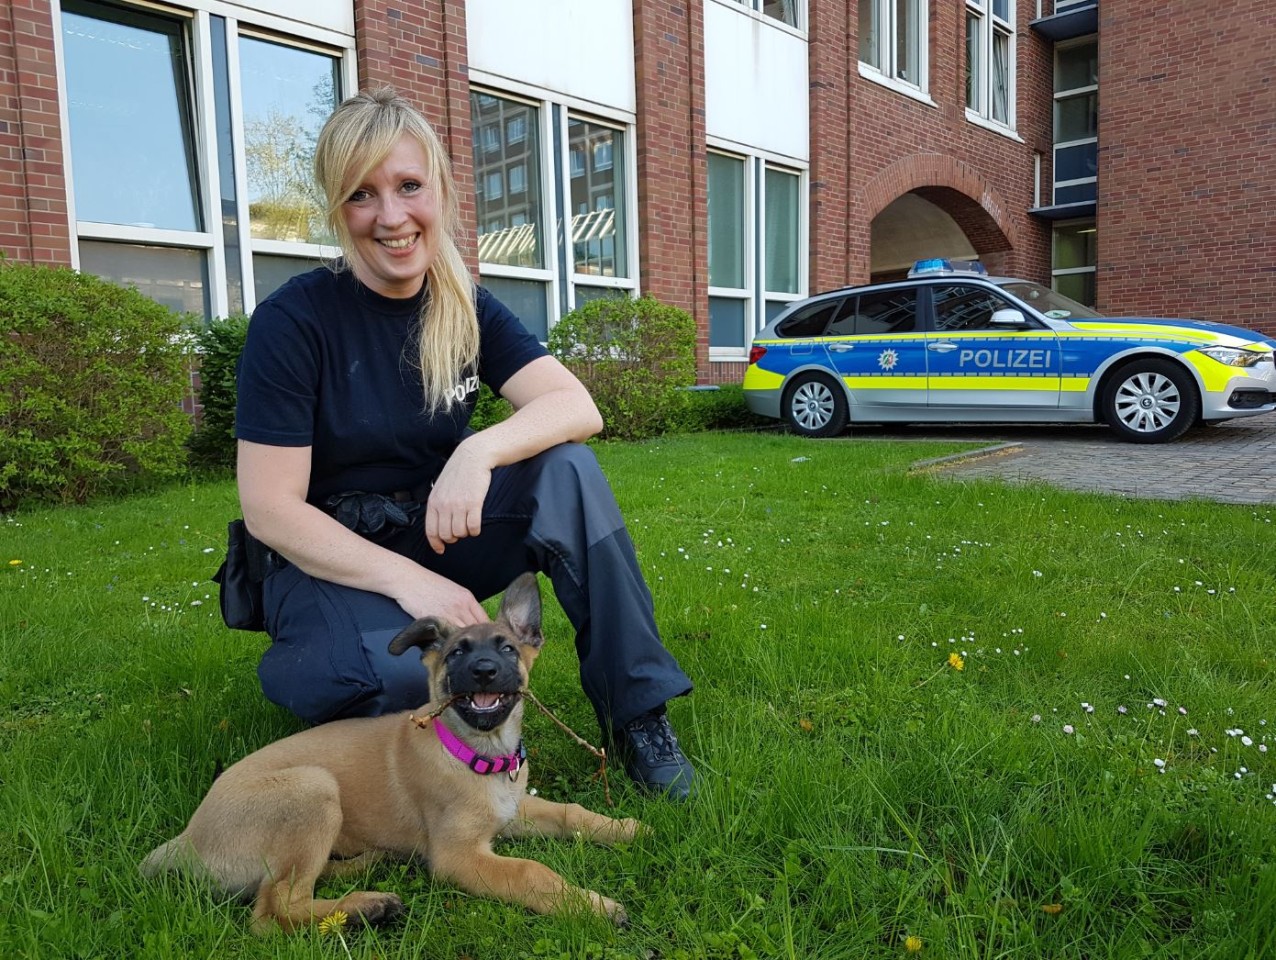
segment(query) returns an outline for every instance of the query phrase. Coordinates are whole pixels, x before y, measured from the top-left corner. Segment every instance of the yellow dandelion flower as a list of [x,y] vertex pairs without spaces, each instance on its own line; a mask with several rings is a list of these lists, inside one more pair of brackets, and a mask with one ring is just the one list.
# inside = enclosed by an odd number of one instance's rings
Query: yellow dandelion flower
[[1063,908],[1062,904],[1054,903],[1042,905],[1040,909],[1045,913],[1049,915],[1057,915],[1061,912]]
[[348,923],[348,915],[344,911],[336,910],[321,920],[319,924],[319,932],[324,935],[339,934],[341,930]]
[[923,941],[919,936],[913,935],[908,935],[904,941],[904,947],[907,952],[912,953],[917,953],[921,951],[923,947]]
[[19,566],[24,562],[20,559],[12,559],[8,562],[10,566]]
[[964,668],[964,660],[958,653],[954,652],[949,654],[947,662],[949,666],[958,671],[962,671]]

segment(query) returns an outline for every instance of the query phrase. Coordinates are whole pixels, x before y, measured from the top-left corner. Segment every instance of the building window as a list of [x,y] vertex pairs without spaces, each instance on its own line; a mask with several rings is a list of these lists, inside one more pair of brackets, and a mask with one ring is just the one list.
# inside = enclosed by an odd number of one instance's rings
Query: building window
[[1092,219],[1056,225],[1053,232],[1052,269],[1052,285],[1055,290],[1085,305],[1094,306],[1096,302],[1097,237],[1095,223]]
[[967,0],[966,9],[966,81],[968,114],[1010,129],[1015,126],[1014,77],[1014,45],[1015,33],[1014,6],[1011,0]]
[[[637,290],[630,259],[628,184],[630,138],[624,127],[571,114],[563,105],[550,102],[530,103],[488,93],[471,94],[474,129],[497,121],[506,132],[504,147],[493,156],[476,144],[474,158],[478,205],[480,271],[483,283],[516,312],[528,327],[544,340],[555,316],[588,299]],[[558,223],[560,230],[545,230],[544,225]]]
[[623,162],[617,165],[616,158],[624,158],[623,132],[614,128],[571,117],[568,124],[570,154],[592,155],[593,163],[588,173],[573,174],[570,183],[571,205],[574,212],[570,228],[573,269],[576,274],[603,277],[625,277],[628,273],[625,250],[624,211],[615,209],[614,197],[624,192]]
[[801,174],[754,157],[745,158],[711,151],[708,156],[709,345],[713,358],[742,359],[754,332],[789,304],[803,295]]
[[923,0],[858,0],[859,61],[883,76],[921,90],[926,90],[927,18]]
[[319,130],[336,105],[336,92],[339,87],[339,59],[305,49],[244,35],[239,44],[244,142],[252,238],[307,243],[333,243],[324,224],[324,201],[313,177],[313,161]]
[[[194,11],[168,13],[86,0],[63,0],[60,11],[62,65],[68,104],[66,132],[77,237],[73,260],[79,268],[117,282],[132,284],[171,308],[213,317],[249,310],[288,276],[313,267],[330,247],[310,169],[317,130],[339,99],[343,61],[354,40],[325,52],[318,42],[257,34],[250,22],[208,14],[197,32]],[[238,83],[229,75],[232,63],[239,63]]]
[[1056,49],[1055,66],[1053,175],[1053,204],[1061,204],[1095,201],[1097,184],[1098,90],[1097,41],[1092,37],[1082,42]]
[[802,0],[736,0],[739,4],[747,9],[756,11],[796,29],[801,29],[802,25],[800,21]]
[[71,155],[77,219],[153,229],[201,231],[203,226],[192,110],[193,89],[186,65],[189,58],[184,21],[143,12],[69,0],[61,7],[69,121],[73,132]]

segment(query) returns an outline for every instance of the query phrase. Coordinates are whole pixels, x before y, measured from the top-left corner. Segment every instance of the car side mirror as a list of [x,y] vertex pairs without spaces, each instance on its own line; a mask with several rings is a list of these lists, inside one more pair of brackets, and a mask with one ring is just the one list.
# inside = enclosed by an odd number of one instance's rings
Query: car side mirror
[[1022,312],[1018,309],[1007,308],[997,310],[991,315],[990,324],[995,327],[1000,327],[1020,329],[1028,327],[1028,323]]

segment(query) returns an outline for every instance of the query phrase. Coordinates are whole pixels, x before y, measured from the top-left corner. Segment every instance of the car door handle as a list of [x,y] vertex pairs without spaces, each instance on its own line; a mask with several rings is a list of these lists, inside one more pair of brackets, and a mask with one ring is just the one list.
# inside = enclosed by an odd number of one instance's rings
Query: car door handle
[[828,350],[833,353],[841,353],[848,352],[854,349],[854,345],[846,343],[836,343],[828,346]]
[[932,342],[927,344],[927,349],[935,352],[946,353],[958,349],[957,344],[946,341]]

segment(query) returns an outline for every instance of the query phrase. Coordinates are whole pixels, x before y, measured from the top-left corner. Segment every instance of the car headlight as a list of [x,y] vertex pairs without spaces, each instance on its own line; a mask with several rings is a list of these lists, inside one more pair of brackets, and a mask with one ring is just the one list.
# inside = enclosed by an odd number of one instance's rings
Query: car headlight
[[1235,367],[1251,367],[1263,362],[1272,362],[1272,352],[1246,350],[1231,347],[1215,346],[1200,348],[1199,352],[1224,365]]

